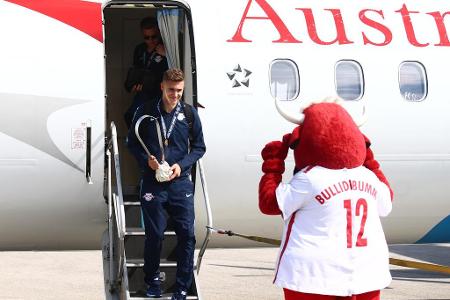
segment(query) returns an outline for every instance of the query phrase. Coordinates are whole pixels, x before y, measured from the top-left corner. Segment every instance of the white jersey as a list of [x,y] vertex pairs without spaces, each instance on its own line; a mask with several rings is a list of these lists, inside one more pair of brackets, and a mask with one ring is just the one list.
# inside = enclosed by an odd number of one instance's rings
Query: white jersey
[[382,289],[388,286],[391,280],[389,269],[389,253],[379,216],[387,216],[392,208],[389,188],[377,178],[375,174],[364,167],[349,169],[332,170],[321,167],[312,167],[296,173],[289,184],[280,183],[276,191],[277,201],[285,223],[283,238],[278,257],[276,273],[274,283],[278,286],[299,292],[340,296],[348,296]]

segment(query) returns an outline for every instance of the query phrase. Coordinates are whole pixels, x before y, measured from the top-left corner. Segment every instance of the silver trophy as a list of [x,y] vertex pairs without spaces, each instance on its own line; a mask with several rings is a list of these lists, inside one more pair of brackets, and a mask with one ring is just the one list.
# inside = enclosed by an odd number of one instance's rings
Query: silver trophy
[[139,126],[142,121],[146,118],[150,118],[151,121],[155,121],[156,124],[159,143],[162,155],[161,161],[158,168],[155,172],[155,177],[158,182],[164,182],[168,181],[173,172],[170,168],[169,164],[165,160],[164,149],[162,141],[161,132],[160,126],[158,121],[155,117],[148,115],[142,115],[137,121],[135,127],[135,134],[141,145],[149,157],[152,156],[139,134]]

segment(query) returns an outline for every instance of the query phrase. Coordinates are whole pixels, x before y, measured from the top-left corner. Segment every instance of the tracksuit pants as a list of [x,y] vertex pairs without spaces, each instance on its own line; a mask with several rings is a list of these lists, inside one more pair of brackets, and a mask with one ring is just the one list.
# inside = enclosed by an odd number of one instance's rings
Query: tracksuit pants
[[178,289],[187,290],[191,287],[193,272],[193,261],[195,246],[194,222],[195,218],[193,190],[193,182],[187,177],[182,178],[178,178],[173,181],[164,183],[148,183],[142,182],[140,195],[145,231],[144,268],[145,277],[144,278],[145,282],[150,285],[154,283],[154,279],[159,277],[159,272],[160,254],[167,222],[164,212],[165,210],[173,220],[178,242],[177,245],[177,263],[176,284]]

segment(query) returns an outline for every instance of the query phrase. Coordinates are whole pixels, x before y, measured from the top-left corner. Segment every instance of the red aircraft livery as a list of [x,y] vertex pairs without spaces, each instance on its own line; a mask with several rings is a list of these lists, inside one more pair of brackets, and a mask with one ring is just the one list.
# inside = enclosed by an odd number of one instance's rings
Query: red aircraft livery
[[[450,11],[445,12],[435,11],[425,13],[410,9],[404,4],[395,12],[402,20],[407,39],[410,44],[415,47],[423,47],[432,46],[449,47],[450,43],[446,27],[444,21],[445,17],[450,14]],[[246,23],[252,20],[268,21],[272,23],[280,35],[279,39],[273,41],[273,43],[303,43],[298,38],[294,37],[284,22],[267,0],[248,0],[248,2],[236,31],[232,38],[227,42],[242,43],[248,43],[252,41],[242,35],[242,31]],[[293,8],[304,16],[307,27],[309,37],[315,43],[321,45],[330,45],[334,44],[343,45],[355,43],[354,39],[350,39],[347,35],[342,14],[340,8],[328,8],[324,10],[329,12],[333,18],[336,31],[336,38],[330,41],[325,41],[320,38],[316,28],[316,24],[312,8]],[[385,18],[383,10],[380,10],[367,8],[360,11],[358,16],[361,23],[380,32],[384,36],[384,40],[373,40],[363,31],[361,31],[363,45],[384,46],[390,44],[393,39],[393,34],[391,30],[387,25],[382,23]],[[440,38],[439,42],[434,44],[429,42],[419,41],[416,36],[414,28],[414,16],[418,14],[425,14],[433,18]],[[258,5],[266,15],[258,16],[253,16],[249,15],[249,11],[252,5]]]
[[5,0],[7,1],[27,8],[40,13],[52,18],[58,20],[83,32],[87,34],[101,42],[103,41],[102,30],[101,4],[76,0],[41,0],[37,1],[23,0]]

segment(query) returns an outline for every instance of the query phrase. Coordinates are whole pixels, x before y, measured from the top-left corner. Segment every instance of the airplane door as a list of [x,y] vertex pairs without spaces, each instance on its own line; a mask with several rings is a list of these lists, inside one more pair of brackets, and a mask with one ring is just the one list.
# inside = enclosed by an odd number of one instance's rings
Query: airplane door
[[166,57],[168,61],[169,67],[178,67],[184,70],[185,80],[184,101],[195,106],[197,102],[196,95],[196,78],[192,31],[192,25],[189,8],[180,1],[170,1],[164,4],[149,1],[138,5],[133,3],[126,3],[122,1],[111,1],[105,4],[103,11],[105,40],[104,44],[105,50],[106,89],[107,101],[107,124],[114,122],[117,128],[119,143],[119,150],[121,154],[122,180],[125,187],[136,187],[139,181],[140,173],[134,157],[128,151],[125,144],[128,128],[125,122],[124,115],[133,103],[136,93],[127,91],[124,86],[128,71],[133,64],[133,57],[135,48],[144,42],[139,23],[145,18],[152,17],[157,20],[163,42],[166,49]]

